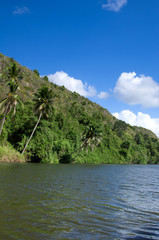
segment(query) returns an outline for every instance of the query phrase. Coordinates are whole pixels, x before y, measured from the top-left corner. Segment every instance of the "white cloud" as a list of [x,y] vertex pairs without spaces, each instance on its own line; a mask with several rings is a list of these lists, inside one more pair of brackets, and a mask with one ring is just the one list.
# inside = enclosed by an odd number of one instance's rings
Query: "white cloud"
[[152,131],[159,137],[159,118],[151,118],[149,114],[145,114],[141,112],[138,112],[137,115],[132,112],[133,111],[128,110],[124,110],[119,113],[118,112],[112,114],[117,118],[126,122],[133,126],[138,126],[146,128]]
[[24,7],[19,8],[21,7],[16,7],[14,11],[13,12],[14,15],[21,15],[25,14],[30,13],[30,12],[29,8],[24,6]]
[[69,90],[73,92],[75,91],[76,92],[85,97],[91,97],[96,96],[97,92],[95,88],[95,87],[88,85],[87,83],[83,84],[83,82],[81,80],[71,77],[66,73],[62,71],[58,71],[54,74],[52,74],[48,75],[49,81],[50,81],[60,86],[64,86]]
[[123,72],[117,81],[116,85],[114,89],[115,96],[120,100],[121,100],[131,105],[135,105],[139,104],[143,106],[144,107],[159,107],[159,84],[152,79],[152,77],[143,75],[138,76],[137,77],[135,72],[131,72],[129,73]]
[[96,96],[101,99],[105,99],[110,95],[106,92],[104,92],[102,91]]
[[102,4],[102,8],[107,10],[112,11],[118,12],[123,6],[127,4],[127,0],[107,0],[107,3],[106,4]]

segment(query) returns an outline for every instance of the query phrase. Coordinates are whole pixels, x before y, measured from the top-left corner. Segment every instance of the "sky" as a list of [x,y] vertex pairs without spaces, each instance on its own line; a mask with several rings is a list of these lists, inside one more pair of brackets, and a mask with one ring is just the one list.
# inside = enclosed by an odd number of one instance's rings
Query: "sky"
[[82,95],[99,104],[110,112],[119,119],[123,120],[132,125],[142,126],[151,130],[159,137],[159,0],[59,0],[7,0],[1,1],[0,12],[0,52],[5,55],[12,57],[20,63],[30,69],[37,69],[41,76],[47,75],[49,80],[59,85],[63,85],[71,91],[75,91]]

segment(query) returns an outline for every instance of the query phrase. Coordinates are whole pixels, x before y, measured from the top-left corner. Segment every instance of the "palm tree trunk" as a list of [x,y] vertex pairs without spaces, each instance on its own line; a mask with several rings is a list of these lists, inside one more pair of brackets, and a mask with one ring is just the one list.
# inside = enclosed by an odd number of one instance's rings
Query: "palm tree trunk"
[[81,149],[83,148],[87,141],[87,139],[85,139],[85,140],[81,146],[81,147],[77,149],[73,152],[69,155],[71,155],[78,151],[78,152],[75,156],[74,158],[73,156],[73,161],[79,154]]
[[0,137],[2,132],[2,131],[5,120],[7,113],[8,106],[5,111],[5,113],[3,117],[1,126],[0,131]]
[[[72,161],[73,160],[80,154],[80,151],[73,157]],[[82,148],[82,147],[79,149],[80,150]]]
[[72,155],[73,154],[81,149],[82,149],[83,145],[82,143],[82,146],[74,151],[69,155]]
[[42,111],[39,116],[39,118],[31,134],[29,139],[28,140],[22,152],[22,155],[24,153],[33,135],[39,123],[42,116]]

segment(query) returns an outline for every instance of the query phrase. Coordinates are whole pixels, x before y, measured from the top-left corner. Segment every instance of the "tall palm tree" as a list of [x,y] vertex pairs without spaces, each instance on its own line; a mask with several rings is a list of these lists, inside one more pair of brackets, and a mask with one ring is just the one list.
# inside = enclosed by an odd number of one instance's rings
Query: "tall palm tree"
[[51,88],[49,91],[48,87],[44,86],[40,89],[38,89],[37,93],[34,94],[34,100],[33,98],[34,104],[34,110],[36,115],[38,115],[38,120],[24,148],[22,152],[22,154],[24,153],[35,131],[42,117],[42,116],[47,117],[48,117],[51,112],[52,114],[53,106],[52,108],[53,100],[53,93]]
[[13,79],[11,79],[11,80],[7,82],[7,83],[9,87],[9,91],[7,95],[7,97],[5,97],[5,98],[1,100],[0,104],[0,108],[1,114],[3,114],[2,122],[0,130],[0,135],[1,135],[4,124],[7,114],[9,114],[12,110],[13,108],[13,114],[15,114],[16,110],[17,103],[21,103],[22,105],[22,103],[19,97],[16,93],[17,90],[19,85],[18,82]]
[[19,88],[19,80],[22,79],[22,76],[20,72],[20,69],[14,61],[14,60],[12,57],[10,60],[10,63],[4,68],[0,77],[5,79],[6,83],[9,87],[9,91],[6,97],[0,101],[0,108],[1,114],[3,114],[2,122],[0,130],[0,135],[1,135],[3,127],[6,117],[6,115],[10,113],[13,108],[13,113],[14,115],[16,111],[16,107],[17,103],[21,103],[22,104],[18,95],[16,92]]
[[82,145],[78,149],[74,151],[71,155],[75,153],[76,152],[78,152],[74,158],[72,159],[74,159],[79,155],[80,151],[80,150],[85,149],[86,149],[90,148],[92,152],[95,146],[97,147],[101,141],[102,139],[102,131],[100,127],[95,124],[91,123],[90,123],[85,130],[83,135],[82,138]]

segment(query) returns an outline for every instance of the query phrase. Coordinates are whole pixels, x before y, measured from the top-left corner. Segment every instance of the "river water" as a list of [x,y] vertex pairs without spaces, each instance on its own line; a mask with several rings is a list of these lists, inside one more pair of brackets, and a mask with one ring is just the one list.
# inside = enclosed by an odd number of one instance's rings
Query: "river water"
[[129,240],[130,239],[159,239],[159,166],[149,165],[54,165],[32,164],[0,164],[0,240],[7,240],[13,239],[24,240],[52,240],[57,239],[64,240],[71,239],[76,240],[121,239]]

